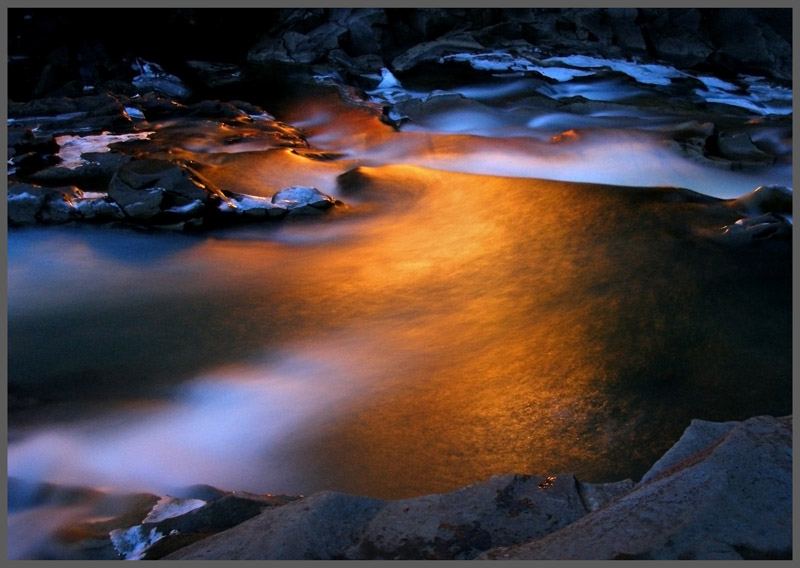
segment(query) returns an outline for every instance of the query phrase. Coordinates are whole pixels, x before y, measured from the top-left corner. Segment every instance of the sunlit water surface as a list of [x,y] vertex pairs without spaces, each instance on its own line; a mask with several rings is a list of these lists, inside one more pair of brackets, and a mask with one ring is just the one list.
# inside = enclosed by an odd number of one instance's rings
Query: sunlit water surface
[[[681,157],[645,128],[615,128],[603,119],[540,113],[506,119],[499,115],[436,116],[397,132],[362,111],[345,108],[334,99],[305,101],[286,110],[285,120],[308,131],[313,147],[342,154],[336,161],[312,160],[283,149],[223,152],[202,124],[189,147],[184,131],[174,144],[205,165],[204,173],[224,188],[267,196],[288,185],[312,185],[350,204],[327,218],[197,236],[88,228],[25,229],[9,233],[9,383],[43,403],[9,418],[9,476],[62,483],[162,493],[196,482],[255,492],[309,493],[327,488],[389,499],[445,491],[501,473],[574,474],[586,482],[639,478],[695,418],[726,420],[791,412],[791,285],[788,243],[768,243],[757,249],[727,247],[708,237],[738,217],[716,204],[675,202],[671,191],[568,184],[531,178],[643,186],[679,186],[717,197],[736,197],[764,183],[791,184],[791,168],[779,166],[756,174],[704,167]],[[550,137],[569,128],[582,130],[555,143]],[[528,136],[508,135],[534,123]]]

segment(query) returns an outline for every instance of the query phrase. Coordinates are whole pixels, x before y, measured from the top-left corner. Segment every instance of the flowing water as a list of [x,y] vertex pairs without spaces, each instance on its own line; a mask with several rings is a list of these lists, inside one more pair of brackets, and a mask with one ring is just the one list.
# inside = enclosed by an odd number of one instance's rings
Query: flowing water
[[316,161],[285,148],[222,147],[218,124],[182,124],[169,143],[205,165],[204,174],[226,189],[267,196],[288,185],[312,185],[349,205],[323,218],[232,230],[202,236],[69,227],[11,231],[8,244],[9,382],[14,395],[38,402],[9,415],[8,474],[14,478],[162,494],[196,482],[255,492],[305,494],[328,489],[387,499],[447,491],[509,471],[545,475],[572,472],[586,482],[638,479],[695,418],[732,421],[756,414],[791,414],[791,254],[789,241],[769,241],[746,247],[731,247],[709,237],[739,217],[707,196],[736,197],[766,183],[792,184],[790,164],[755,173],[709,168],[686,159],[663,143],[653,115],[623,119],[528,110],[456,109],[394,131],[367,112],[344,105],[332,89],[282,104],[280,119],[305,130],[314,149],[339,153],[338,160]]

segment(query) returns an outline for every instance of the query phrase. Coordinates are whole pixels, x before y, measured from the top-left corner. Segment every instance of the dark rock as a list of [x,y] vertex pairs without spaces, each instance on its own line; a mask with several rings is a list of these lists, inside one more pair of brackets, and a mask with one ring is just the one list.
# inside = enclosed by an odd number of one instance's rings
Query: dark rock
[[578,490],[585,508],[589,512],[597,510],[601,508],[610,502],[628,493],[635,485],[632,480],[627,479],[622,481],[606,483],[596,484],[577,482]]
[[[7,215],[9,226],[14,226],[31,225],[37,222],[39,214],[44,203],[44,195],[38,192],[27,192],[23,191],[16,193],[12,193],[12,189],[9,185],[9,192],[7,204]],[[23,184],[16,184],[18,187]]]
[[762,19],[763,11],[738,8],[714,10],[710,12],[707,24],[710,36],[718,46],[715,54],[719,63],[735,73],[757,73],[788,81],[792,80],[792,46],[791,39],[782,36],[769,19]]
[[386,66],[381,56],[368,54],[355,57],[351,57],[347,52],[342,49],[333,49],[328,54],[328,61],[333,64],[341,68],[356,79],[368,75],[380,73],[381,69]]
[[684,68],[692,67],[705,61],[713,51],[713,44],[707,30],[702,25],[702,13],[695,9],[643,9],[641,11],[643,21],[642,30],[649,49],[654,57]]
[[73,202],[75,208],[83,219],[104,222],[120,220],[125,218],[125,214],[122,210],[119,205],[106,196],[98,197],[77,199]]
[[76,168],[68,168],[58,165],[52,166],[31,174],[29,178],[34,181],[47,184],[60,183],[76,184],[84,188],[97,185],[107,186],[116,171],[124,164],[132,159],[128,156],[112,152],[91,152],[80,155],[85,162]]
[[156,63],[137,58],[132,66],[139,73],[132,80],[133,85],[142,92],[155,91],[162,93],[170,97],[180,99],[186,98],[191,94],[191,90],[176,76],[166,72],[161,66]]
[[315,188],[297,186],[293,186],[282,190],[274,194],[271,200],[272,203],[286,209],[292,214],[318,214],[334,205],[336,200],[320,192]]
[[128,162],[117,171],[109,186],[109,196],[124,207],[136,200],[136,194],[134,190],[161,189],[174,198],[179,198],[180,204],[186,204],[198,199],[206,204],[212,197],[207,190],[194,182],[184,168],[166,160],[141,159]]
[[331,18],[348,30],[348,36],[346,42],[348,53],[356,57],[366,55],[377,55],[381,53],[383,45],[387,42],[386,31],[388,24],[388,18],[384,9],[376,8],[365,8],[361,9],[332,9]]
[[323,59],[329,51],[340,47],[344,36],[349,31],[345,27],[334,22],[327,22],[311,30],[306,34],[290,31],[284,33],[279,37],[266,37],[250,50],[247,56],[248,61],[252,63],[294,63],[304,65],[309,65]]
[[416,45],[404,53],[394,58],[391,65],[393,70],[397,72],[408,71],[420,63],[438,60],[442,56],[455,53],[471,53],[478,52],[484,49],[483,45],[479,43],[468,33],[459,31],[448,34],[436,40]]
[[108,200],[104,195],[87,197],[85,193],[76,186],[47,188],[36,185],[20,183],[10,183],[8,189],[8,218],[10,226],[20,226],[41,223],[64,223],[84,219],[98,221],[108,221],[125,217],[116,204]]
[[309,497],[283,506],[269,509],[259,515],[220,534],[214,535],[169,555],[164,559],[209,559],[213,558],[238,559],[331,559],[342,558],[342,553],[356,541],[369,522],[386,503],[380,500],[331,492],[320,492]]
[[248,116],[245,112],[234,105],[227,102],[206,100],[188,106],[187,111],[188,115],[193,116],[199,116],[208,118],[228,120],[237,119]]
[[573,476],[569,475],[546,478],[521,475],[503,475],[449,493],[388,502],[371,520],[356,544],[347,549],[344,557],[355,559],[468,559],[493,546],[524,541],[548,534],[570,524],[586,513]]
[[78,131],[86,132],[93,131],[97,132],[105,130],[117,132],[128,132],[133,130],[133,123],[118,99],[108,94],[86,96],[38,99],[25,103],[9,103],[9,124],[37,128],[41,135],[63,132]]
[[213,89],[238,83],[243,79],[243,71],[239,66],[231,63],[225,63],[191,60],[186,63],[196,74],[204,85],[208,88]]
[[647,47],[641,29],[636,22],[638,15],[638,10],[634,8],[611,8],[605,9],[606,19],[606,23],[612,31],[612,43],[620,48],[623,55],[629,56],[644,55],[647,53]]
[[480,559],[700,559],[711,560],[778,557],[790,559],[792,547],[792,444],[791,419],[756,417],[743,422],[713,423],[695,420],[674,447],[666,453],[628,494],[587,515],[564,529],[529,543],[506,548],[495,548],[481,555]]
[[792,235],[792,224],[782,216],[772,213],[766,213],[753,217],[747,217],[739,219],[735,223],[725,226],[718,240],[731,244],[748,244],[754,241],[762,241],[767,239],[778,238],[790,239]]
[[763,152],[754,145],[748,134],[744,133],[726,134],[728,133],[718,132],[713,141],[715,145],[717,155],[725,159],[746,164],[765,165],[773,164],[774,158]]
[[774,185],[768,185],[766,186],[760,186],[753,191],[729,202],[729,206],[742,214],[757,215],[765,213],[792,214],[793,193],[790,189],[782,186]]

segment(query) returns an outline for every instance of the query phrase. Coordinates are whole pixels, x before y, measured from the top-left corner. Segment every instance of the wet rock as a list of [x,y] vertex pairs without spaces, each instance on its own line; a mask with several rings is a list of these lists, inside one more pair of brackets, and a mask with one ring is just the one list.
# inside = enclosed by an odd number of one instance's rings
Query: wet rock
[[33,100],[25,103],[9,102],[8,113],[10,127],[17,125],[37,130],[38,136],[56,133],[77,131],[86,132],[98,132],[106,130],[117,132],[128,132],[134,129],[132,121],[125,111],[123,106],[115,96],[108,94],[69,97],[53,97]]
[[112,200],[107,195],[98,197],[75,199],[74,206],[80,215],[82,219],[105,222],[110,221],[120,220],[125,218],[125,214],[117,203]]
[[333,206],[337,202],[333,198],[322,193],[315,188],[299,186],[295,186],[281,190],[274,194],[271,199],[272,203],[286,209],[293,215],[312,215],[319,214]]
[[150,192],[151,197],[147,198],[148,201],[155,201],[155,191],[159,190],[169,198],[167,205],[185,205],[197,200],[205,203],[210,200],[211,196],[207,190],[195,183],[183,168],[169,161],[152,159],[142,159],[129,162],[119,168],[109,185],[109,196],[125,208]]
[[9,185],[9,190],[7,206],[7,215],[9,226],[13,226],[32,225],[38,222],[38,217],[44,202],[44,195],[37,191],[26,192],[20,187],[24,184],[16,184],[16,189]]
[[137,57],[131,67],[139,73],[132,80],[133,85],[142,92],[155,91],[162,93],[170,97],[181,99],[188,97],[192,91],[176,76],[168,73],[158,64],[144,60]]
[[191,60],[187,62],[188,67],[194,71],[200,80],[207,88],[214,89],[239,83],[242,79],[244,74],[241,68],[237,65],[230,63],[209,62],[205,61]]
[[791,238],[792,232],[792,224],[783,217],[772,213],[768,213],[753,217],[741,218],[734,223],[723,227],[720,239],[725,242],[735,244],[747,244],[754,241],[760,241],[773,238]]
[[775,213],[792,215],[792,208],[793,194],[791,190],[783,186],[775,185],[769,185],[765,186],[760,186],[753,191],[729,202],[729,206],[735,210],[745,214],[756,215],[770,212]]
[[712,148],[716,150],[717,155],[725,159],[740,163],[744,166],[751,164],[754,165],[771,165],[775,158],[763,152],[754,145],[748,134],[744,133],[726,134],[728,133],[718,132],[712,141]]
[[492,549],[481,555],[480,559],[718,559],[792,558],[792,442],[791,419],[756,417],[743,422],[716,424],[694,420],[674,448],[666,453],[628,494],[589,514],[562,530],[523,545]]
[[99,185],[106,186],[110,181],[116,171],[124,164],[132,159],[128,156],[112,152],[88,152],[81,155],[83,163],[76,167],[65,167],[61,164],[45,168],[30,175],[29,179],[39,183],[56,184],[73,184],[83,187],[95,186]]
[[103,194],[88,194],[75,186],[49,188],[27,183],[10,183],[8,187],[8,216],[9,226],[14,227],[41,223],[48,224],[57,224],[80,220],[109,221],[125,217],[120,208]]
[[223,214],[227,213],[241,216],[252,219],[267,218],[277,218],[286,215],[288,211],[287,207],[283,204],[277,204],[272,202],[271,198],[266,198],[239,194],[232,192],[226,192],[226,195],[230,198],[229,202],[221,202],[219,208]]
[[188,106],[186,110],[188,115],[193,116],[198,116],[215,119],[221,119],[226,120],[239,119],[247,116],[246,112],[232,104],[221,101],[206,100]]

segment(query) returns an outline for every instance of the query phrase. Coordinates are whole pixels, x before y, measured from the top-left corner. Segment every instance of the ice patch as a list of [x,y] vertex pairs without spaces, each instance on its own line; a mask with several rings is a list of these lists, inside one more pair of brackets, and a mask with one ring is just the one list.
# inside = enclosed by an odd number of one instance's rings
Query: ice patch
[[553,67],[539,66],[524,58],[514,56],[504,51],[479,54],[462,53],[449,55],[440,58],[440,62],[454,61],[459,62],[468,62],[472,68],[483,71],[506,72],[517,73],[534,71],[549,78],[559,81],[568,81],[576,77],[593,75],[594,71],[589,71],[559,67]]
[[398,79],[386,68],[381,68],[381,80],[376,89],[382,89],[402,87]]
[[204,206],[203,202],[199,200],[195,200],[192,202],[182,206],[178,206],[170,208],[166,211],[173,213],[184,214],[194,213],[193,212],[201,210]]
[[155,132],[144,132],[115,135],[105,131],[98,135],[81,136],[65,135],[54,137],[60,148],[57,155],[61,160],[59,167],[73,169],[86,165],[87,161],[80,157],[85,153],[105,153],[110,151],[109,145],[113,143],[124,142],[131,140],[145,140]]
[[722,80],[715,77],[701,76],[695,77],[702,82],[707,88],[712,89],[717,89],[725,91],[734,91],[739,90],[737,86],[730,83]]
[[581,96],[589,100],[602,101],[616,101],[636,96],[645,93],[643,90],[618,80],[610,79],[611,80],[595,81],[587,84],[567,82],[554,85],[545,85],[535,89],[541,94],[557,100],[577,96]]
[[7,118],[7,125],[21,124],[40,123],[64,121],[82,117],[87,114],[84,112],[75,112],[52,116],[23,117],[17,118]]
[[607,67],[612,70],[626,74],[640,83],[658,85],[669,85],[673,79],[686,77],[690,76],[673,67],[656,64],[644,64],[633,61],[606,59],[582,55],[574,55],[563,57],[554,57],[543,61],[547,63],[557,62],[580,68],[598,68]]
[[128,116],[133,119],[145,119],[145,115],[138,108],[132,107],[125,107],[125,111]]

